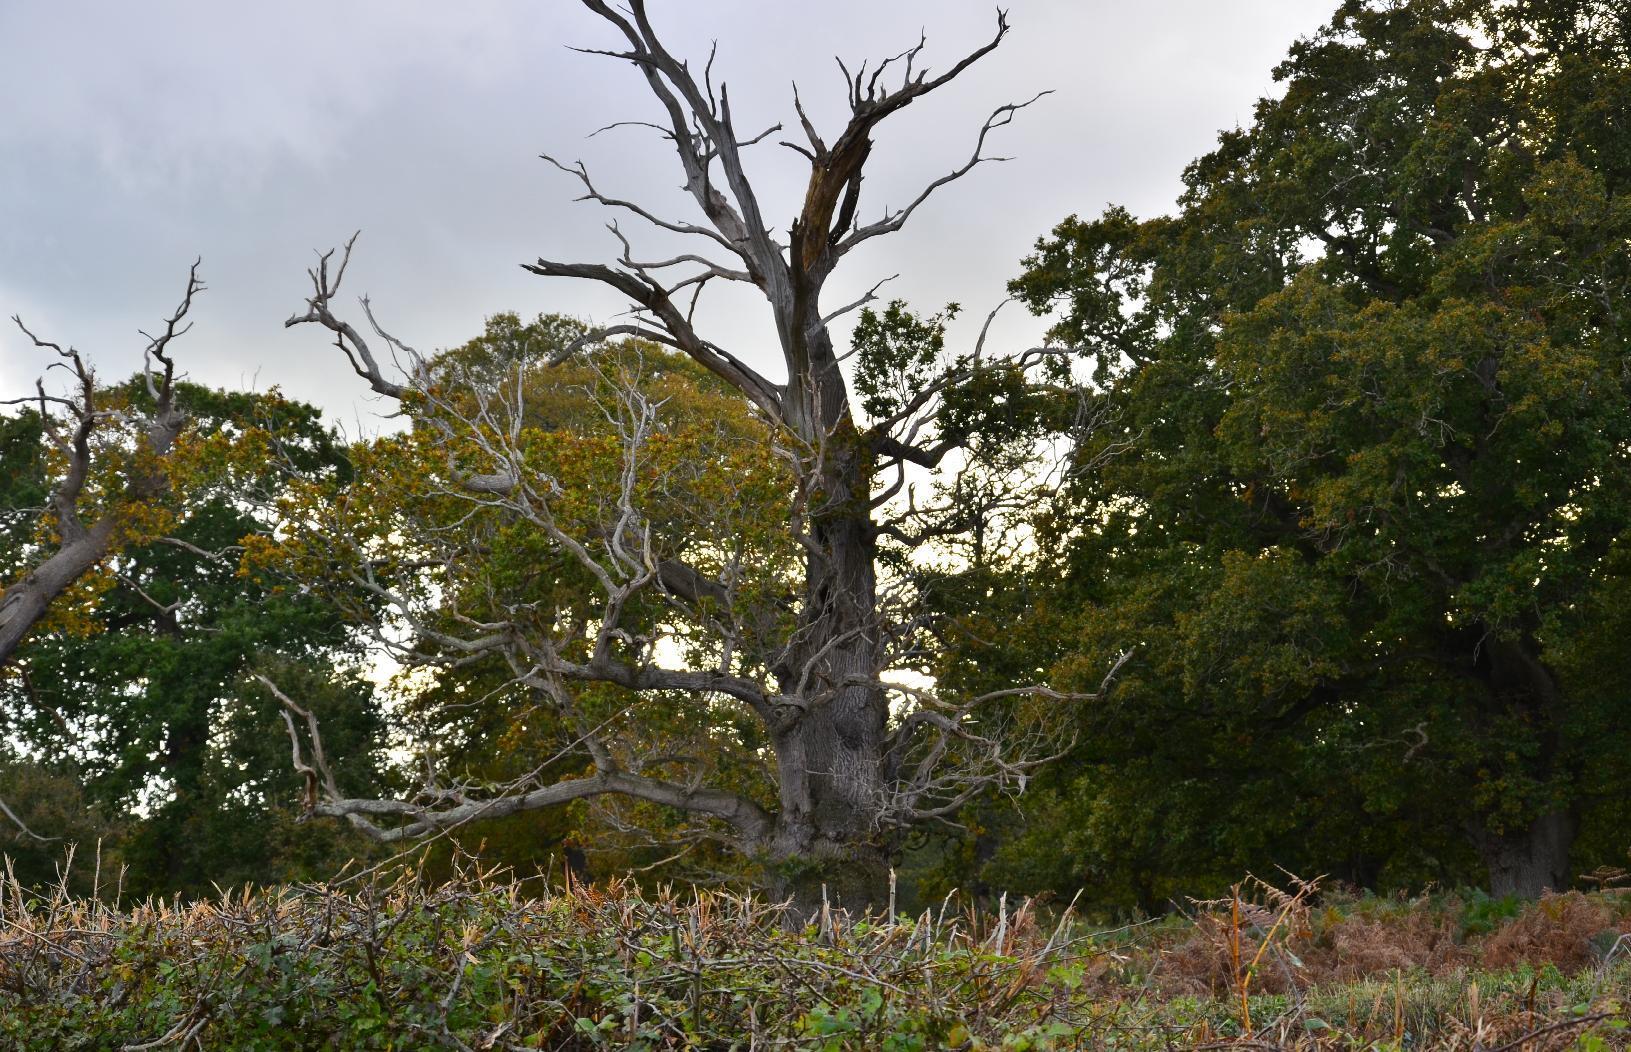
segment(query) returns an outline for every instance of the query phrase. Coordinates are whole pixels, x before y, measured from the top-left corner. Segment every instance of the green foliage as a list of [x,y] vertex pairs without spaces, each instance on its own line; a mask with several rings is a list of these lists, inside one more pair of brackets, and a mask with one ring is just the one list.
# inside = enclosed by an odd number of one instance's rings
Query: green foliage
[[[406,884],[351,894],[316,887],[277,894],[236,896],[183,911],[145,908],[123,916],[61,899],[5,908],[15,928],[42,923],[47,908],[99,937],[62,943],[0,964],[0,1036],[13,1048],[112,1047],[154,1038],[173,1027],[198,1034],[210,1045],[247,1050],[298,1049],[328,1042],[348,1048],[455,1048],[503,1039],[518,1048],[704,1048],[748,1038],[808,1049],[1065,1048],[1078,1029],[1051,1018],[1072,992],[1069,982],[1027,977],[1040,946],[1003,951],[934,927],[932,914],[913,924],[840,924],[826,935],[779,932],[774,911],[740,898],[705,896],[693,903],[599,894],[535,898],[518,888],[460,882],[425,892]],[[77,976],[65,982],[64,962]]]
[[69,868],[68,888],[76,894],[91,897],[97,892],[95,875],[98,856],[110,880],[115,882],[121,858],[118,841],[120,826],[103,813],[98,804],[88,797],[75,771],[13,755],[10,748],[0,746],[0,797],[33,836],[0,814],[0,851],[7,874],[24,887],[35,888],[59,885],[67,850],[72,850],[84,865]]
[[0,554],[0,581],[7,581],[22,568],[33,535],[35,518],[47,499],[46,450],[43,428],[38,413],[27,411],[13,415],[0,413]]
[[[1631,43],[1623,13],[1591,0],[1495,5],[1428,0],[1381,4],[1350,0],[1275,71],[1284,91],[1187,169],[1177,213],[1143,222],[1116,208],[1096,220],[1068,219],[1039,244],[1013,289],[1090,362],[1096,386],[1070,501],[1039,520],[1055,594],[1006,660],[1049,663],[1088,690],[1122,648],[1136,648],[1110,698],[1082,705],[1079,761],[1052,780],[999,871],[1017,877],[1048,844],[1069,844],[1069,866],[1030,878],[1151,909],[1177,890],[1216,892],[1232,872],[1278,864],[1385,887],[1480,880],[1545,814],[1605,831],[1627,789],[1623,682],[1601,673],[1626,661],[1624,550],[1631,523],[1631,395],[1625,291],[1631,276],[1631,152],[1621,131],[1631,119]],[[1624,829],[1578,845],[1577,868],[1624,857]]]
[[[923,320],[911,313],[903,300],[894,300],[880,313],[870,308],[863,309],[852,334],[852,346],[856,354],[855,387],[862,408],[873,421],[893,417],[949,366],[945,359],[945,330],[947,323],[955,319],[961,308],[951,303],[940,313]],[[960,361],[948,364],[953,368],[965,364]]]
[[[352,838],[292,829],[301,780],[291,768],[279,704],[246,681],[251,668],[274,673],[311,700],[347,761],[341,769],[356,788],[376,779],[383,725],[370,688],[355,671],[357,648],[334,606],[280,582],[240,573],[238,555],[244,538],[269,528],[263,509],[282,485],[284,467],[344,476],[347,467],[315,408],[279,398],[182,385],[177,396],[192,420],[169,467],[174,484],[163,502],[160,536],[139,539],[112,557],[97,595],[66,629],[37,631],[0,678],[0,728],[31,757],[31,768],[81,784],[62,800],[76,800],[99,818],[107,849],[128,867],[125,890],[135,893],[205,894],[215,885],[325,874],[365,847]],[[35,832],[78,839],[82,856],[96,846],[84,820],[58,815]],[[5,799],[33,812],[43,785],[31,783]],[[116,395],[138,403],[148,396],[138,377]],[[7,493],[18,515],[27,511],[27,492]]]
[[1496,930],[1502,922],[1518,917],[1523,912],[1524,902],[1515,896],[1492,897],[1480,890],[1472,893],[1462,913],[1461,929],[1463,936],[1486,935]]

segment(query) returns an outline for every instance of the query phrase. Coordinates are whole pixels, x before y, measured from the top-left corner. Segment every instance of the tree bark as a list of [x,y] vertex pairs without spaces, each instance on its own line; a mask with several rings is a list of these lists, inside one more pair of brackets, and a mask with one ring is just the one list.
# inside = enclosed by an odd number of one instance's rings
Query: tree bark
[[1496,833],[1484,828],[1474,829],[1474,838],[1489,874],[1489,893],[1495,897],[1516,896],[1535,899],[1547,891],[1559,891],[1568,887],[1571,881],[1569,858],[1579,821],[1572,813],[1559,810],[1540,815],[1524,829]]
[[774,736],[781,806],[772,853],[794,877],[776,890],[792,897],[796,908],[804,912],[826,901],[858,912],[879,906],[886,891],[888,862],[876,823],[886,794],[883,768],[889,705],[878,683],[883,662],[876,592],[876,546],[869,505],[872,489],[871,463],[851,421],[848,392],[826,331],[811,300],[804,300],[811,315],[790,328],[805,335],[800,344],[786,348],[789,359],[804,362],[806,383],[789,383],[803,442],[822,451],[814,477],[804,482],[817,509],[811,516],[798,644],[779,673],[782,691],[803,701],[803,709],[789,727]]
[[[1533,629],[1516,638],[1507,638],[1490,631],[1479,649],[1477,668],[1489,691],[1492,708],[1498,712],[1517,710],[1537,732],[1539,749],[1528,775],[1543,784],[1559,780],[1563,761],[1559,722],[1564,700],[1559,682],[1544,659]],[[1533,898],[1548,890],[1561,891],[1570,884],[1569,860],[1578,825],[1577,817],[1566,808],[1555,807],[1537,815],[1522,829],[1495,828],[1495,823],[1483,818],[1475,818],[1470,828],[1473,841],[1487,867],[1491,895]]]
[[[78,350],[39,338],[16,316],[12,319],[35,346],[53,351],[60,359],[57,365],[75,376],[77,391],[75,399],[52,398],[41,387],[39,399],[46,432],[67,462],[66,472],[48,498],[60,539],[56,551],[0,594],[0,667],[7,663],[32,626],[44,617],[52,601],[104,560],[123,539],[125,514],[118,506],[105,510],[99,519],[87,526],[81,518],[80,502],[92,470],[92,435],[109,414],[99,405],[100,392],[92,371]],[[157,337],[151,337],[145,352],[144,379],[154,406],[138,443],[139,451],[159,463],[166,459],[189,417],[175,404],[175,363],[169,353],[169,343],[191,327],[183,324],[196,294],[204,289],[196,260],[190,269],[185,294]],[[169,479],[161,466],[133,473],[124,486],[123,499],[139,504],[168,492]],[[74,427],[67,434],[44,412],[48,404],[63,406]]]
[[884,850],[863,838],[834,841],[802,842],[785,848],[778,844],[770,860],[769,894],[774,900],[789,904],[788,927],[802,927],[826,905],[856,915],[887,909],[889,860]]

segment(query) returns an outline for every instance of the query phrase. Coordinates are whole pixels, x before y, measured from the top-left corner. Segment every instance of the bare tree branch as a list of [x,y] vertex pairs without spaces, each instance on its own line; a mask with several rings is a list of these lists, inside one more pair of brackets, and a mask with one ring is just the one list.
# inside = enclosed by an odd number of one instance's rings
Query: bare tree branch
[[93,467],[92,436],[107,423],[132,420],[134,412],[104,407],[95,374],[78,350],[40,338],[15,315],[12,320],[37,348],[51,350],[57,359],[49,368],[62,368],[72,375],[75,393],[70,399],[46,395],[43,381],[37,382],[35,399],[48,436],[64,459],[65,471],[52,490],[47,503],[59,541],[53,551],[0,593],[0,665],[7,662],[30,629],[44,617],[51,603],[94,567],[102,563],[122,542],[127,507],[156,499],[170,488],[162,465],[189,419],[175,400],[175,365],[169,345],[191,327],[185,323],[195,296],[204,289],[197,260],[190,267],[184,296],[157,336],[148,336],[144,354],[144,381],[153,405],[137,440],[137,462],[145,467],[132,473],[94,521],[85,523],[82,504]]
[[3,798],[0,798],[0,812],[24,835],[34,840],[42,842],[52,842],[62,839],[59,837],[49,837],[36,833],[28,827]]
[[1010,123],[1017,112],[1033,104],[1052,92],[1042,91],[1023,102],[1006,104],[997,108],[982,126],[976,140],[975,148],[968,161],[959,167],[929,183],[908,205],[871,224],[855,227],[843,235],[837,246],[837,253],[842,256],[869,239],[901,229],[909,218],[937,191],[947,185],[962,178],[982,163],[1003,162],[1011,158],[984,155],[983,150],[987,139],[991,132]]
[[[733,793],[666,782],[613,768],[517,794],[502,794],[484,799],[467,799],[464,791],[442,791],[433,801],[348,798],[341,794],[324,754],[319,723],[310,710],[297,704],[268,677],[258,673],[253,676],[284,706],[286,726],[291,738],[294,766],[308,779],[308,812],[319,816],[345,818],[380,842],[399,842],[469,822],[474,817],[491,819],[605,794],[620,794],[720,819],[751,841],[764,839],[774,822],[762,808]],[[307,763],[293,716],[304,722],[313,761]],[[374,819],[401,819],[401,824],[382,828]]]
[[330,265],[335,249],[321,254],[317,266],[307,270],[313,288],[305,313],[292,316],[285,321],[285,328],[305,323],[318,323],[335,334],[335,344],[346,357],[352,368],[377,394],[399,400],[408,392],[408,387],[385,378],[366,341],[352,325],[337,318],[331,311],[331,301],[338,292],[351,258],[352,251],[360,231],[345,242],[338,266],[330,275]]

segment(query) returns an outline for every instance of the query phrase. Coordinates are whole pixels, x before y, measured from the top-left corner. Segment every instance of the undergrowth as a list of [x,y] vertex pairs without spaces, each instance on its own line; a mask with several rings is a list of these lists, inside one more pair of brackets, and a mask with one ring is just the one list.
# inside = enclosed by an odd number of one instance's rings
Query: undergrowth
[[916,916],[856,918],[825,911],[801,927],[778,906],[719,892],[641,894],[621,885],[564,890],[473,872],[440,887],[423,887],[408,873],[392,882],[235,892],[193,904],[152,902],[120,909],[58,890],[30,893],[13,879],[0,888],[0,1048],[21,1050],[294,1049],[937,1049],[1196,1048],[1598,1050],[1627,1048],[1625,1001],[1631,984],[1631,906],[1612,894],[1551,896],[1528,906],[1448,896],[1383,901],[1247,882],[1225,901],[1194,904],[1187,914],[1105,931],[1032,904],[968,912],[947,904]]

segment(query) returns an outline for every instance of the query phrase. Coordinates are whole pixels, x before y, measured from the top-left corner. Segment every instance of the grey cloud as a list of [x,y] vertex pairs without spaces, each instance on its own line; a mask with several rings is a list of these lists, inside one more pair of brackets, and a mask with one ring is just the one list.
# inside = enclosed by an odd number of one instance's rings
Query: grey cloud
[[[137,366],[142,328],[174,304],[192,256],[202,255],[209,286],[183,356],[195,380],[281,387],[347,417],[372,410],[333,353],[313,332],[281,330],[281,320],[299,304],[310,253],[362,227],[353,292],[369,291],[397,334],[424,349],[460,343],[492,312],[556,310],[605,318],[622,305],[597,290],[528,277],[515,264],[539,255],[601,261],[613,250],[603,214],[572,202],[578,188],[535,157],[541,150],[584,161],[608,188],[683,213],[677,176],[662,143],[631,129],[585,138],[602,124],[653,115],[638,75],[625,64],[570,52],[564,45],[613,43],[597,21],[567,0],[483,0],[471,3],[291,0],[274,4],[25,2],[0,5],[0,93],[16,103],[0,120],[0,306],[93,353],[109,377]],[[978,171],[925,208],[906,231],[858,258],[831,293],[836,303],[899,270],[892,292],[926,307],[956,300],[983,315],[1034,239],[1065,215],[1119,202],[1147,214],[1169,207],[1183,163],[1208,148],[1218,129],[1246,121],[1288,45],[1329,14],[1324,0],[1155,0],[1145,3],[1015,0],[1011,41],[962,80],[884,127],[866,206],[877,211],[966,157],[979,122],[994,105],[1050,87],[1055,92],[1002,132],[992,148],[1017,160]],[[991,33],[994,11],[986,2],[654,0],[651,8],[678,50],[702,60],[712,40],[743,124],[787,119],[793,80],[828,128],[839,121],[842,96],[832,55],[878,58],[928,32],[930,61],[941,66]],[[749,357],[767,363],[768,334],[754,320],[751,298],[717,300],[709,317],[717,333]],[[790,215],[798,199],[796,157],[767,143],[755,159],[772,215]],[[0,391],[16,392],[43,363],[15,334],[0,336]],[[1012,311],[1002,338],[1034,339],[1038,325]]]

